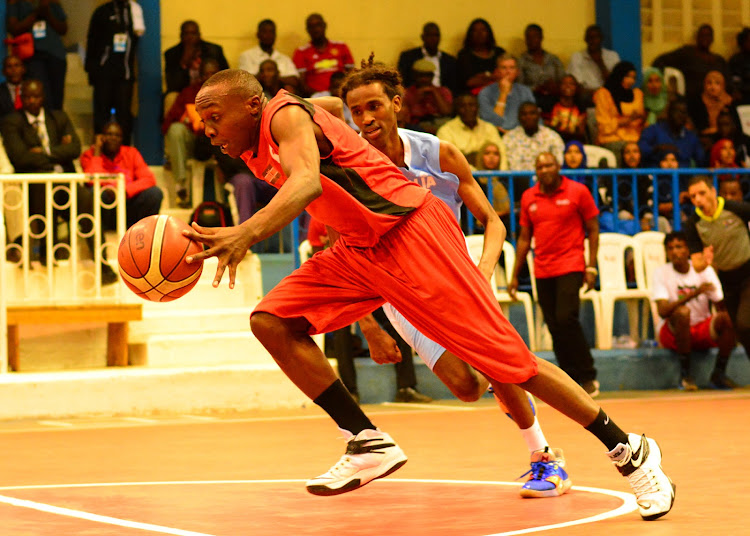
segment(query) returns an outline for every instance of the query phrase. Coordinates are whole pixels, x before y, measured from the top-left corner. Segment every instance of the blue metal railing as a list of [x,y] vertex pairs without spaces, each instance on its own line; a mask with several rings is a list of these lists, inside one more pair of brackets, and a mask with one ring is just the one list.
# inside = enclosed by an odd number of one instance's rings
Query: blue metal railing
[[[654,222],[658,222],[660,204],[672,203],[671,215],[668,219],[675,230],[681,229],[683,211],[692,210],[690,203],[679,204],[680,192],[685,190],[689,178],[698,175],[711,175],[717,190],[720,176],[737,176],[743,185],[743,192],[746,198],[750,197],[750,170],[743,176],[743,168],[715,169],[694,168],[676,169],[645,168],[636,170],[626,169],[601,169],[561,170],[563,175],[586,185],[591,192],[596,205],[602,213],[611,212],[613,232],[621,232],[625,227],[625,220],[619,216],[622,210],[628,211],[635,222],[640,222],[642,215],[652,213]],[[473,173],[475,178],[487,178],[485,192],[489,200],[493,200],[495,193],[492,178],[498,178],[508,192],[510,212],[506,220],[508,224],[508,240],[515,244],[517,234],[521,193],[515,182],[520,181],[524,184],[534,184],[535,173],[530,171],[478,171]],[[299,218],[292,223],[292,250],[295,266],[299,266],[298,250],[300,225]],[[465,225],[468,234],[474,234],[477,222],[467,210]]]

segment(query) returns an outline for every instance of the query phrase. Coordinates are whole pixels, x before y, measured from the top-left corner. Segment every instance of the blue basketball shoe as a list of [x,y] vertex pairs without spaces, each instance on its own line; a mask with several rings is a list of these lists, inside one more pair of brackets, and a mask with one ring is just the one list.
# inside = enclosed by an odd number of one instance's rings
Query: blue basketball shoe
[[529,475],[528,479],[521,488],[520,495],[525,498],[537,498],[561,496],[571,488],[572,482],[564,468],[565,460],[561,449],[550,450],[548,446],[544,450],[536,451],[531,455],[531,469],[519,478]]

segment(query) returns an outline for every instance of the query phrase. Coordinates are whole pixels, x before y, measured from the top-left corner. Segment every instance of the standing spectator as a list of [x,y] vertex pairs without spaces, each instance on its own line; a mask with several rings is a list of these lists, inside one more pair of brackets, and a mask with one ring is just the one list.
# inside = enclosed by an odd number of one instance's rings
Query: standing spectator
[[435,22],[428,22],[423,27],[421,36],[422,46],[404,51],[400,54],[398,62],[398,69],[402,76],[404,87],[409,87],[415,83],[412,67],[417,60],[426,59],[435,65],[432,82],[434,86],[448,88],[452,93],[456,93],[456,58],[439,49],[441,35],[439,27]]
[[276,37],[276,23],[270,19],[263,19],[258,23],[256,36],[258,40],[258,45],[241,53],[239,57],[239,63],[238,67],[254,75],[260,72],[261,64],[267,60],[274,60],[282,83],[287,90],[295,92],[299,82],[298,71],[291,58],[274,48]]
[[628,141],[638,142],[644,126],[645,116],[643,93],[639,88],[634,88],[636,80],[636,70],[632,63],[623,61],[616,65],[608,77],[603,87],[598,89],[594,94],[593,98],[596,109],[597,133],[597,144],[611,150],[618,157],[618,167],[621,163],[620,158],[622,147]]
[[575,140],[584,143],[586,140],[586,111],[580,108],[576,101],[579,86],[574,76],[570,75],[564,75],[559,84],[560,92],[559,100],[552,108],[547,125],[556,131],[562,138],[565,142]]
[[302,94],[307,95],[328,90],[331,76],[336,71],[344,72],[354,67],[354,60],[348,46],[344,42],[330,41],[326,36],[326,23],[321,14],[313,13],[306,18],[306,30],[311,39],[309,43],[295,50],[292,58],[300,77],[300,89]]
[[[698,389],[690,370],[690,350],[707,350],[715,347],[719,349],[714,369],[711,375],[711,383],[718,388],[730,388],[738,386],[726,376],[726,368],[730,355],[736,344],[732,323],[725,307],[722,287],[714,269],[710,266],[699,272],[695,270],[691,262],[687,236],[682,231],[668,233],[664,240],[668,263],[656,269],[653,275],[652,298],[656,303],[660,318],[658,330],[659,341],[662,346],[679,354],[680,368],[680,387],[686,391],[694,391]],[[712,315],[711,306],[712,302],[717,312]]]
[[463,47],[457,55],[457,91],[478,94],[482,88],[496,81],[493,72],[497,66],[497,58],[506,53],[504,48],[497,46],[492,28],[487,20],[480,18],[476,18],[470,24],[463,43]]
[[133,27],[133,22],[129,0],[112,0],[100,6],[94,11],[90,20],[88,31],[85,66],[89,79],[89,84],[93,86],[93,111],[95,132],[102,132],[105,125],[111,118],[113,108],[118,123],[122,126],[125,145],[130,145],[132,126],[131,105],[135,78],[134,63],[138,39]]
[[[750,356],[750,236],[748,232],[748,222],[750,222],[750,203],[729,201],[717,196],[711,177],[699,175],[691,178],[688,183],[688,194],[692,203],[695,207],[695,212],[687,221],[685,228],[692,266],[699,273],[712,266],[717,272],[724,294],[726,309],[733,324],[736,336],[744,348],[746,355]],[[725,377],[718,379],[731,386]]]
[[728,67],[731,84],[734,91],[733,95],[734,99],[737,104],[750,104],[750,28],[745,27],[737,35],[737,44],[740,51],[733,55],[729,60]]
[[434,75],[435,67],[433,63],[424,58],[416,61],[412,67],[412,71],[414,79],[414,84],[406,88],[404,96],[404,101],[410,113],[409,123],[417,126],[419,130],[432,134],[436,133],[437,129],[450,119],[453,109],[453,97],[449,88],[434,86],[432,82]]
[[693,161],[697,167],[705,164],[705,152],[698,138],[694,132],[686,129],[688,118],[688,108],[685,99],[678,97],[668,105],[667,119],[645,128],[642,132],[638,142],[641,150],[646,167],[657,167],[664,152],[671,152],[675,154],[679,162],[679,167],[692,167]]
[[712,26],[708,24],[701,24],[696,33],[696,44],[683,46],[677,49],[659,56],[652,62],[653,66],[659,68],[663,71],[665,67],[675,68],[682,72],[685,80],[685,96],[690,100],[700,97],[704,78],[709,71],[716,70],[726,76],[728,72],[726,60],[721,56],[712,52],[710,48],[714,40],[714,32]]
[[[542,152],[536,160],[537,184],[523,194],[521,201],[520,232],[517,244],[516,261],[508,288],[511,297],[515,297],[518,286],[518,278],[530,248],[532,236],[535,240],[534,264],[539,304],[552,337],[555,356],[561,367],[593,397],[599,395],[599,383],[596,379],[596,369],[579,320],[580,299],[579,294],[582,285],[587,290],[593,289],[598,272],[596,266],[599,233],[598,212],[593,198],[586,187],[560,175],[560,166],[555,156],[548,152]],[[584,240],[587,234],[589,242],[588,264],[584,258]]]
[[40,0],[36,3],[29,0],[9,1],[7,6],[8,32],[15,37],[31,31],[33,37],[34,55],[24,61],[29,77],[42,81],[49,108],[55,110],[62,110],[64,99],[64,92],[67,67],[66,52],[61,37],[67,33],[68,27],[66,14],[59,0]]
[[656,123],[658,119],[666,119],[667,105],[669,101],[669,96],[663,75],[659,69],[651,67],[643,71],[643,79],[642,90],[644,97],[644,105],[647,115],[645,125],[648,126]]
[[538,24],[529,24],[525,30],[525,41],[527,49],[519,58],[520,82],[531,88],[534,94],[536,101],[541,107],[543,114],[549,114],[559,95],[559,84],[565,72],[564,66],[557,56],[548,52],[542,48],[543,30]]
[[728,111],[732,116],[734,121],[739,125],[739,120],[735,109],[732,104],[732,97],[726,90],[725,77],[720,71],[710,71],[706,74],[703,84],[703,90],[698,96],[688,101],[689,114],[705,148],[710,149],[712,138],[717,132],[717,121],[719,114],[723,111]]
[[586,28],[584,39],[587,45],[586,49],[573,53],[568,66],[567,72],[574,76],[582,88],[581,96],[583,107],[591,107],[593,93],[602,86],[613,68],[621,60],[617,52],[602,47],[603,33],[600,27],[596,25],[592,25]]
[[23,105],[21,97],[21,85],[26,73],[25,65],[17,56],[11,55],[7,55],[3,62],[3,74],[6,80],[0,86],[0,119],[10,113],[21,109]]
[[521,103],[528,102],[535,102],[534,96],[529,87],[516,82],[519,73],[517,59],[513,56],[507,54],[497,58],[496,66],[493,75],[496,82],[485,87],[480,91],[478,99],[479,105],[479,114],[481,118],[495,125],[502,134],[518,126],[518,114]]
[[81,155],[81,163],[84,173],[118,174],[122,173],[125,177],[126,200],[126,212],[127,228],[145,217],[158,214],[162,203],[163,193],[156,185],[156,178],[136,148],[123,145],[123,136],[121,126],[115,122],[107,124],[103,132],[96,135],[95,143]]
[[218,62],[213,59],[206,59],[201,64],[201,77],[195,82],[182,90],[168,111],[162,124],[162,133],[165,137],[165,151],[170,163],[177,200],[177,205],[181,208],[189,208],[193,205],[190,201],[190,183],[187,179],[187,163],[190,158],[205,160],[209,159],[211,154],[209,141],[204,134],[203,126],[195,110],[195,99],[204,81],[220,70]]
[[473,162],[477,151],[487,142],[494,142],[500,150],[500,169],[507,169],[507,161],[505,147],[496,127],[490,123],[479,118],[477,96],[468,93],[457,96],[455,103],[457,116],[444,124],[437,132],[437,137],[456,146],[465,156],[469,162]]
[[229,67],[222,46],[202,40],[198,23],[192,19],[182,22],[180,29],[180,42],[164,52],[166,93],[179,92],[199,79],[201,63],[210,58],[218,61],[219,71]]
[[519,126],[508,132],[503,138],[508,156],[509,169],[519,171],[524,170],[533,171],[536,167],[535,163],[539,154],[545,152],[551,153],[556,159],[559,165],[563,160],[564,143],[561,137],[553,130],[539,123],[540,114],[538,106],[532,102],[526,102],[521,105],[518,115]]

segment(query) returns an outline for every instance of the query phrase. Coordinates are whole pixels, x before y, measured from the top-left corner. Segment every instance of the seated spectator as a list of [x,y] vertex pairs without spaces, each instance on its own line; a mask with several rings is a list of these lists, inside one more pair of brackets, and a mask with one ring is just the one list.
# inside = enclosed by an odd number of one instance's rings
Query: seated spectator
[[260,63],[258,70],[255,75],[262,87],[266,98],[270,100],[272,98],[277,94],[279,90],[285,88],[281,80],[279,69],[275,61],[271,59],[266,59]]
[[[575,140],[566,142],[564,149],[562,169],[587,169],[587,159],[582,142]],[[572,178],[578,182],[582,182],[579,177],[574,177]]]
[[457,96],[455,103],[457,116],[440,127],[437,132],[437,137],[454,145],[462,152],[469,162],[473,162],[478,151],[488,142],[492,142],[499,148],[501,161],[499,169],[507,169],[507,161],[505,147],[496,127],[490,123],[479,118],[477,96],[468,93]]
[[582,89],[580,96],[582,107],[587,108],[593,105],[592,98],[594,91],[602,87],[610,72],[621,59],[617,52],[602,47],[603,37],[602,29],[596,25],[592,25],[586,28],[584,39],[587,45],[586,49],[573,53],[569,62],[567,72],[575,77]]
[[642,90],[644,97],[644,106],[647,114],[645,126],[656,124],[657,120],[666,118],[667,105],[669,101],[669,97],[666,85],[664,82],[663,75],[659,69],[651,67],[643,71],[643,79]]
[[196,157],[201,160],[207,160],[210,156],[210,142],[203,132],[202,122],[195,111],[195,99],[203,82],[221,69],[217,60],[207,59],[201,63],[201,77],[192,84],[182,90],[168,111],[162,124],[162,132],[165,136],[165,151],[170,163],[177,199],[177,205],[181,208],[188,208],[192,206],[190,199],[190,184],[187,178],[187,163],[190,158]]
[[722,139],[728,139],[732,140],[736,154],[736,162],[741,167],[750,167],[750,136],[747,136],[739,127],[736,121],[736,116],[732,110],[725,109],[720,112],[717,119],[717,131],[713,138],[714,143]]
[[276,65],[281,84],[290,92],[296,92],[299,81],[297,69],[291,58],[274,48],[276,37],[276,25],[274,21],[269,19],[263,19],[258,23],[256,35],[259,45],[240,53],[238,68],[253,74],[259,73],[263,62],[271,59]]
[[[125,178],[126,198],[126,215],[127,227],[131,226],[142,219],[159,213],[163,196],[161,189],[156,186],[156,179],[136,147],[124,146],[122,129],[118,123],[112,122],[105,126],[104,131],[96,136],[94,145],[84,152],[81,156],[81,166],[84,173],[117,174],[122,173]],[[108,184],[117,184],[113,182]]]
[[432,82],[433,86],[448,88],[452,93],[456,93],[456,58],[449,54],[439,49],[441,35],[439,27],[435,22],[428,22],[423,27],[421,36],[422,46],[404,51],[400,54],[398,62],[398,69],[403,79],[403,87],[409,87],[415,83],[412,67],[417,60],[425,58],[436,66]]
[[706,150],[710,149],[712,142],[712,136],[716,134],[718,116],[723,111],[728,111],[738,125],[739,119],[732,104],[732,97],[726,90],[724,75],[718,71],[711,71],[706,74],[703,84],[703,90],[699,96],[688,101],[689,113],[698,134]]
[[[711,149],[709,159],[709,167],[713,169],[736,168],[740,167],[736,162],[736,153],[733,142],[728,139],[723,139],[716,142]],[[739,176],[735,174],[720,174],[718,177],[719,182],[721,182]]]
[[[48,109],[44,105],[44,92],[42,82],[30,78],[22,82],[22,110],[13,112],[3,118],[1,125],[3,140],[8,156],[17,173],[75,173],[74,161],[81,154],[81,144],[74,127],[65,111]],[[30,216],[39,215],[42,219],[34,218],[30,224],[30,231],[35,234],[46,233],[51,227],[54,242],[58,242],[56,220],[60,218],[70,222],[69,209],[53,209],[52,221],[46,221],[46,189],[44,183],[31,183],[28,188]],[[90,190],[81,184],[76,187],[78,214],[93,214],[93,197]],[[38,260],[43,264],[47,263],[46,239],[32,239],[32,260]],[[117,280],[117,276],[108,264],[103,263],[101,267],[102,284],[111,284]],[[66,206],[69,196],[62,188],[54,193],[55,206]],[[78,225],[81,234],[86,235],[92,230],[92,221],[88,218],[82,218]],[[87,240],[90,250],[94,251],[93,233]]]
[[[504,149],[501,144],[492,141],[488,141],[476,152],[473,167],[478,171],[494,171],[507,170],[507,160],[505,160]],[[498,215],[502,218],[510,213],[510,202],[508,192],[499,177],[492,177],[492,197],[491,201],[494,209]],[[487,177],[478,177],[477,179],[487,195],[489,196]]]
[[735,103],[739,105],[746,104],[750,104],[750,28],[744,27],[737,35],[737,43],[739,52],[730,57],[728,65],[730,80],[733,90],[733,96]]
[[[564,142],[555,131],[539,123],[540,112],[538,106],[532,102],[526,102],[521,105],[518,115],[520,125],[507,133],[503,138],[508,156],[509,170],[535,170],[537,155],[548,152],[554,155],[559,165],[563,160]],[[515,189],[519,196],[526,187]]]
[[543,30],[538,24],[529,24],[526,28],[524,34],[527,50],[521,54],[518,62],[520,73],[519,81],[532,89],[536,101],[540,106],[543,116],[549,114],[557,100],[560,90],[559,85],[565,73],[564,66],[558,57],[542,48]]
[[[697,272],[691,262],[686,233],[678,231],[667,235],[664,242],[669,263],[660,267],[654,272],[652,286],[652,298],[656,303],[661,318],[658,333],[659,342],[663,347],[678,353],[680,365],[680,388],[686,391],[694,391],[698,389],[690,369],[691,351],[718,347],[718,354],[710,381],[717,388],[730,388],[737,385],[726,377],[726,368],[730,355],[736,344],[735,334],[724,301],[722,286],[713,267],[709,266]],[[717,311],[712,315],[712,303]]]
[[663,71],[665,67],[672,67],[682,72],[685,80],[685,97],[690,101],[699,97],[701,93],[704,79],[708,71],[717,70],[723,74],[727,73],[727,63],[723,57],[712,52],[710,48],[714,40],[713,28],[708,24],[701,24],[696,33],[696,44],[683,46],[677,49],[658,56],[651,64]]
[[[635,214],[635,204],[637,200],[640,218],[640,230],[644,231],[651,230],[657,230],[661,232],[671,232],[672,228],[667,218],[662,215],[658,215],[658,221],[654,223],[653,200],[654,176],[641,173],[636,173],[636,199],[633,199],[633,173],[617,176],[620,215],[620,219],[633,219]],[[628,142],[623,146],[621,158],[623,170],[629,170],[634,173],[641,168],[641,161],[642,157],[639,145],[634,142]]]
[[248,219],[261,207],[266,205],[271,200],[278,190],[268,183],[255,177],[241,158],[233,158],[221,152],[219,147],[212,147],[212,154],[216,160],[220,181],[231,186],[237,208],[238,222],[234,223],[240,224]]
[[680,167],[700,166],[705,164],[705,152],[696,134],[686,129],[688,118],[688,110],[685,98],[679,97],[668,105],[667,119],[659,121],[655,124],[644,129],[638,142],[643,156],[645,167],[658,167],[662,155],[666,152],[670,152],[675,155]]
[[25,77],[26,69],[24,64],[17,56],[11,55],[7,55],[3,62],[3,74],[6,80],[0,84],[0,118],[1,118],[14,111],[22,109],[21,89],[21,84]]
[[321,91],[326,91],[329,87],[331,75],[335,72],[344,72],[354,67],[354,59],[347,45],[343,42],[331,41],[326,37],[326,23],[321,14],[313,13],[306,18],[306,30],[311,39],[309,43],[295,50],[292,58],[300,78],[300,91],[303,95],[308,96]]
[[219,45],[202,40],[198,23],[192,20],[187,20],[180,26],[180,43],[166,50],[164,54],[165,70],[166,93],[179,92],[200,79],[200,69],[202,62],[210,58],[218,62],[219,70],[223,70],[229,67],[223,52],[223,48]]
[[578,84],[574,76],[570,75],[566,75],[562,77],[559,86],[560,92],[559,99],[553,106],[546,124],[560,135],[565,142],[574,140],[584,143],[586,140],[586,111],[580,108],[576,103],[576,97],[578,90]]
[[497,58],[506,53],[504,48],[497,46],[492,28],[487,20],[480,18],[476,18],[469,24],[463,43],[463,47],[457,55],[457,92],[469,92],[476,95],[484,87],[498,80],[492,75],[497,65]]
[[449,89],[444,87],[437,87],[432,84],[435,69],[435,65],[427,59],[420,59],[413,64],[412,69],[415,83],[406,88],[403,100],[406,104],[410,113],[409,123],[418,126],[418,130],[434,134],[440,126],[449,120],[453,110],[453,98]]
[[62,38],[68,31],[67,16],[59,0],[35,1],[27,0],[7,1],[7,12],[8,32],[14,37],[27,32],[32,32],[34,52],[32,57],[25,60],[26,70],[29,76],[42,82],[47,100],[47,106],[54,110],[61,110],[63,106],[66,73],[67,69],[66,51]]
[[596,108],[597,136],[596,144],[611,150],[618,158],[618,166],[623,145],[630,141],[637,142],[643,129],[645,117],[643,94],[639,88],[634,88],[636,77],[636,70],[632,63],[623,61],[617,64],[607,78],[604,86],[595,92],[593,98]]
[[719,182],[719,187],[718,194],[726,200],[731,201],[743,202],[745,195],[743,191],[742,185],[738,177],[734,176],[731,176],[727,179]]
[[528,102],[535,102],[533,94],[527,86],[516,82],[518,75],[518,67],[516,58],[510,55],[504,55],[497,58],[496,66],[493,75],[496,81],[481,90],[478,97],[480,117],[496,126],[501,134],[506,132],[518,126],[518,116],[521,103]]

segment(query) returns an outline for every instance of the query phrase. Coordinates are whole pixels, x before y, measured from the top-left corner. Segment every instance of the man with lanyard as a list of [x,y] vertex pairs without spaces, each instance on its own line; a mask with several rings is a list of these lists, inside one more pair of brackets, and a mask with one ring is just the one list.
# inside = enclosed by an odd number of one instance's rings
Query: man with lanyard
[[[750,356],[750,235],[748,235],[748,222],[750,222],[750,203],[730,201],[718,196],[711,178],[706,176],[696,176],[689,179],[688,192],[691,201],[696,208],[695,213],[688,220],[685,227],[693,268],[699,273],[709,266],[714,266],[724,291],[724,303],[734,326],[737,338],[744,348],[747,355]],[[719,371],[719,375],[712,378],[712,382],[731,388],[735,384]]]

